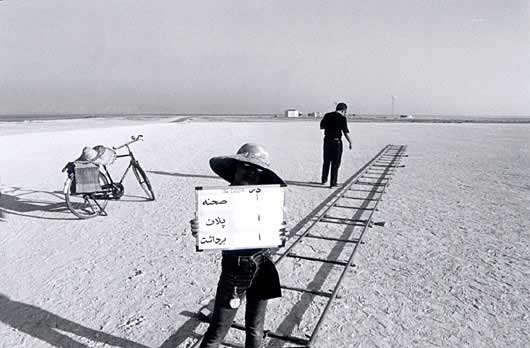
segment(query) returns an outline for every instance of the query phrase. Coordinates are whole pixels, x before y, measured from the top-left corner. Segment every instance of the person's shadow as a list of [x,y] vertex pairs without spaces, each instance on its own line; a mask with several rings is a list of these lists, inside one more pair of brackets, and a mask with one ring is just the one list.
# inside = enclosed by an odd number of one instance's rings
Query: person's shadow
[[135,342],[86,327],[58,316],[52,313],[35,306],[15,301],[0,293],[0,321],[20,331],[46,342],[54,347],[65,348],[88,348],[88,346],[76,341],[62,332],[70,333],[97,342],[101,342],[112,346],[126,348],[149,348],[146,346]]
[[174,348],[179,347],[183,344],[186,344],[189,338],[192,338],[196,340],[194,344],[190,346],[194,348],[197,346],[203,335],[195,333],[195,331],[202,322],[201,317],[208,317],[208,312],[210,313],[213,311],[214,299],[211,299],[208,304],[201,307],[197,313],[186,311],[179,313],[190,318],[175,332],[169,337],[165,340],[159,348]]

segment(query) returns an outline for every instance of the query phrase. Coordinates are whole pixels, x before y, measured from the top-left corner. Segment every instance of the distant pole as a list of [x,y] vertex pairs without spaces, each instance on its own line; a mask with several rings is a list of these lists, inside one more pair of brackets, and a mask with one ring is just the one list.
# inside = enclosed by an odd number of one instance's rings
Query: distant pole
[[394,95],[392,97],[392,116],[394,116],[395,104],[395,99],[398,97]]

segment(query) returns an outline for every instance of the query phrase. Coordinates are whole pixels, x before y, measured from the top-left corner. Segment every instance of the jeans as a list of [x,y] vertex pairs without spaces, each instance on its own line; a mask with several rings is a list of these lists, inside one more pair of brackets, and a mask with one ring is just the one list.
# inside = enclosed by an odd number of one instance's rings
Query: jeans
[[[200,348],[217,348],[227,333],[236,315],[238,308],[231,308],[229,304],[230,300],[236,296],[240,298],[246,297],[245,327],[246,331],[245,348],[260,348],[263,338],[263,333],[266,309],[268,300],[260,298],[256,293],[252,287],[252,280],[258,269],[258,265],[254,261],[247,257],[240,257],[237,266],[231,260],[239,258],[229,258],[223,256],[223,270],[218,284],[213,314],[211,322],[207,330],[201,343]],[[235,289],[234,285],[238,285]]]
[[[259,348],[262,342],[266,308],[268,300],[260,300],[255,298],[247,297],[245,317],[246,336],[245,343],[245,348]],[[199,348],[217,348],[227,333],[236,315],[238,308],[232,308],[219,304],[217,295],[211,323]]]
[[341,159],[343,150],[342,141],[339,139],[324,139],[323,152],[323,159],[322,176],[321,178],[323,183],[327,182],[329,170],[331,165],[331,171],[330,186],[337,186],[338,178],[338,171],[341,163]]

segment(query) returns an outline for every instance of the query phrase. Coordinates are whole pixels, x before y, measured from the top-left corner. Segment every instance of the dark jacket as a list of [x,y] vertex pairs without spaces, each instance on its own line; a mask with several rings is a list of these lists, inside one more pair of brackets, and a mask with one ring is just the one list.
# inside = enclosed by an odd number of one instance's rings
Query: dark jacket
[[240,297],[246,292],[247,296],[254,296],[260,299],[269,299],[281,297],[281,290],[279,276],[276,268],[270,257],[270,253],[269,249],[264,249],[252,256],[233,256],[223,254],[222,261],[222,271],[219,282],[219,288],[222,289],[222,299],[228,301],[233,297],[234,289]]

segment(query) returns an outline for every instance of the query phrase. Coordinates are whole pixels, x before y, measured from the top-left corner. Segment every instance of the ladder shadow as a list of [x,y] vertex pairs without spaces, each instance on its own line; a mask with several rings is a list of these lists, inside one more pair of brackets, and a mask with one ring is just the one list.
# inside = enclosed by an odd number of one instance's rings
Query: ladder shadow
[[[199,313],[208,308],[213,313],[214,299],[213,297],[208,304],[202,307],[196,312],[183,311],[179,314],[190,317],[178,330],[165,340],[159,348],[176,348],[183,344],[190,337],[200,340],[203,335],[195,332],[198,326],[203,322],[200,318]],[[332,193],[308,214],[303,218],[294,226],[290,230],[288,234],[291,237],[297,234],[314,216],[317,213],[331,201],[336,196]],[[269,346],[269,348],[277,348],[278,345]],[[272,252],[276,253],[279,248],[275,248]],[[190,346],[195,348],[198,342]]]
[[[159,348],[176,348],[185,343],[188,338],[196,338],[198,341],[190,346],[195,348],[203,335],[195,332],[198,326],[205,321],[200,319],[199,313],[206,309],[213,311],[214,298],[208,304],[202,307],[196,312],[183,311],[179,314],[190,317],[178,330],[165,340]],[[297,327],[298,321],[308,309],[316,295],[304,293],[296,305],[291,310],[278,327],[277,332],[284,334],[289,334]],[[336,196],[341,189],[339,188],[332,193],[294,226],[289,230],[289,237],[295,236],[304,226],[314,218],[316,214],[329,204]],[[308,288],[319,289],[324,283],[334,266],[327,264],[323,264],[315,276],[312,282],[307,286]],[[328,256],[328,258],[337,258],[345,247],[337,243]],[[283,346],[286,342],[282,340],[272,339],[263,347],[270,348],[277,348]],[[348,225],[340,238],[347,238],[353,231],[354,227]],[[353,218],[360,218],[363,212],[358,212]],[[279,249],[273,249],[274,253]]]
[[[276,332],[286,335],[291,335],[293,331],[298,325],[300,319],[310,307],[311,304],[317,295],[309,293],[303,293],[298,301],[291,309],[287,315],[277,327]],[[331,264],[323,263],[320,267],[311,282],[307,284],[306,288],[311,289],[321,289],[329,275],[336,266]],[[345,247],[344,243],[336,243],[336,244],[326,258],[329,259],[334,260],[338,259]],[[347,226],[342,234],[339,238],[346,239],[350,239],[354,229],[354,226]],[[273,339],[264,347],[271,348],[276,348],[282,346],[282,341],[285,345],[285,341],[277,339]],[[355,219],[358,214],[355,214],[353,218]]]
[[[291,335],[294,330],[298,325],[299,321],[307,311],[314,299],[317,295],[309,293],[303,293],[298,302],[294,305],[286,316],[277,327],[276,332],[285,335]],[[338,195],[343,188],[338,188],[294,227],[289,235],[292,236],[298,232],[306,223],[310,221]],[[322,287],[335,266],[328,263],[323,263],[318,270],[313,279],[305,288],[318,290]],[[337,242],[325,259],[333,260],[337,260],[346,247],[346,243]],[[339,239],[351,239],[355,226],[346,225]],[[283,346],[286,342],[284,340],[272,338],[265,347],[268,348],[275,348]],[[361,208],[369,207],[370,201],[377,193],[369,193],[366,198],[365,196],[366,201],[359,202]],[[354,186],[349,184],[358,175],[365,169],[366,165],[349,178],[343,187]],[[352,215],[351,219],[360,220],[363,214],[363,210],[358,210]],[[320,319],[324,313],[321,313]],[[314,327],[312,332],[314,333]]]
[[[297,325],[298,321],[309,308],[311,303],[316,295],[304,293],[278,327],[277,332],[286,335],[290,335]],[[290,229],[288,235],[289,239],[294,236],[324,208],[346,187],[348,187],[355,177],[359,175],[368,165],[367,163],[356,172],[340,186],[335,190],[309,213]],[[199,339],[204,335],[198,335],[194,331],[202,321],[196,313],[182,312],[182,315],[191,314],[190,319],[174,334],[167,339],[160,348],[178,348],[173,342],[181,345],[186,338],[192,336]],[[323,264],[308,287],[314,289],[320,289],[331,272],[333,266],[329,264]],[[276,348],[284,346],[287,343],[283,340],[271,338],[265,347],[268,348]],[[338,242],[328,256],[338,258],[345,246]],[[349,237],[353,232],[355,226],[346,226],[340,238],[345,239]],[[359,219],[363,213],[360,209],[356,214],[353,215],[352,219]],[[369,201],[360,203],[361,207],[369,204]],[[278,255],[278,248],[273,248],[273,253]],[[193,348],[197,347],[198,341],[190,346]],[[372,197],[371,193],[366,199]],[[214,300],[209,301],[212,305]]]

